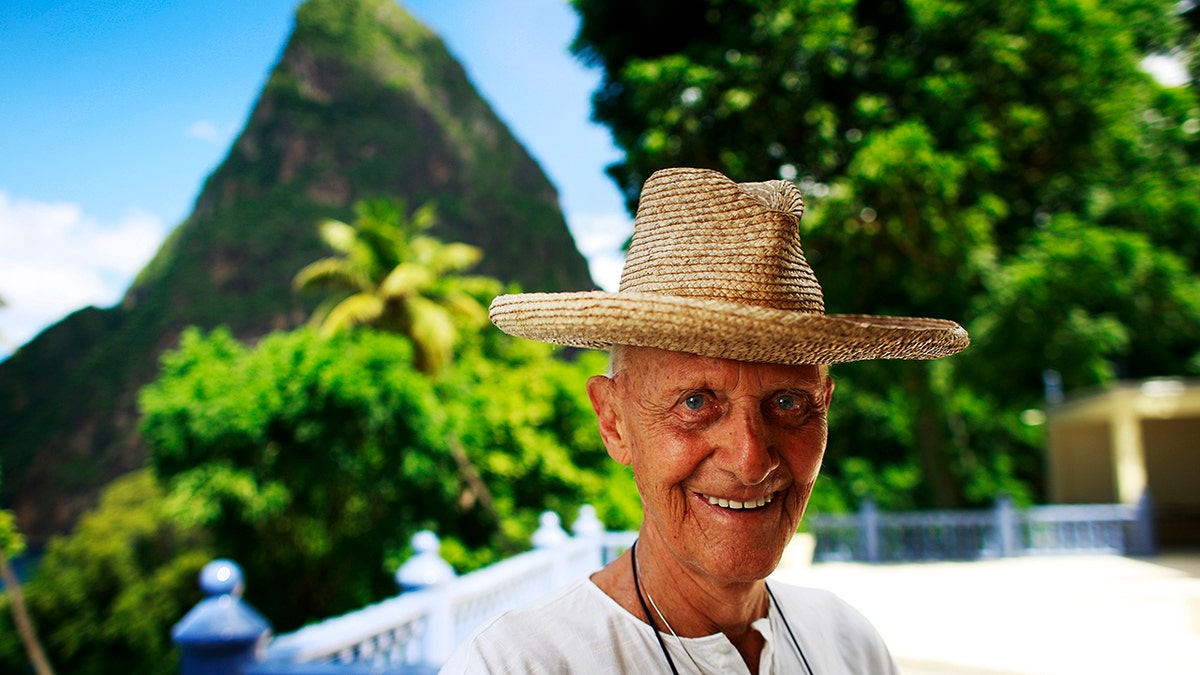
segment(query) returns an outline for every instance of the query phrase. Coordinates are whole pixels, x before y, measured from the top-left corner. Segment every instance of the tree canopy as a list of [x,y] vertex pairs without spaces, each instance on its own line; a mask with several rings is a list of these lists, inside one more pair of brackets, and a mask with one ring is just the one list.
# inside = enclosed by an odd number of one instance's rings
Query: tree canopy
[[1119,378],[1195,373],[1200,365],[1200,106],[1194,85],[1166,88],[1141,69],[1147,54],[1175,54],[1196,64],[1195,16],[1181,16],[1172,0],[1012,0],[1001,3],[935,2],[924,0],[723,0],[640,3],[624,0],[574,0],[582,20],[573,50],[603,71],[603,82],[593,98],[595,119],[609,126],[625,157],[608,169],[633,206],[643,179],[659,167],[713,167],[738,180],[789,179],[801,186],[810,207],[801,225],[806,253],[823,285],[829,312],[932,316],[960,320],[974,336],[971,349],[946,363],[858,364],[837,368],[841,382],[832,415],[830,475],[837,481],[848,458],[880,475],[918,469],[896,505],[953,505],[1014,491],[1022,498],[1034,497],[1041,483],[1040,434],[1017,421],[1022,409],[1039,406],[1043,371],[1058,370],[1069,389],[1081,389]]
[[[124,673],[168,675],[179,671],[179,656],[170,639],[170,629],[201,597],[196,581],[200,568],[214,557],[203,532],[176,524],[164,508],[163,492],[149,471],[141,470],[123,476],[106,487],[98,507],[83,518],[70,536],[53,539],[24,589],[29,608],[50,661],[63,673],[105,675],[117,667]],[[6,607],[0,614],[0,672],[24,672],[27,658]]]
[[[594,423],[585,421],[590,407],[579,391],[586,376],[604,368],[593,356],[573,363],[551,359],[549,347],[522,343],[492,330],[434,380],[412,367],[410,341],[398,335],[363,329],[324,338],[309,330],[275,334],[248,348],[220,329],[206,335],[194,330],[185,333],[179,349],[164,356],[160,378],[142,392],[143,433],[152,448],[152,466],[167,490],[166,506],[181,523],[212,535],[214,550],[244,566],[251,600],[280,630],[363,606],[396,593],[393,572],[407,556],[412,534],[430,528],[443,537],[443,555],[462,572],[526,548],[540,512],[549,507],[567,515],[589,500],[618,527],[630,525],[629,510],[621,505],[621,486],[609,487],[609,466]],[[489,490],[499,524],[463,477],[456,452],[463,452]]]

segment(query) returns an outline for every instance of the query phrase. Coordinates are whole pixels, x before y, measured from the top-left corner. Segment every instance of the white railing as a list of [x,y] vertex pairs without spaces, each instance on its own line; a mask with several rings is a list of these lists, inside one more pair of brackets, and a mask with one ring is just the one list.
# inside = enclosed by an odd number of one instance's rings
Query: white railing
[[[557,514],[546,512],[533,539],[534,549],[457,578],[438,554],[437,538],[426,531],[413,538],[414,556],[396,572],[403,594],[349,613],[315,623],[267,641],[270,626],[241,600],[241,573],[231,561],[213,561],[200,578],[210,596],[176,625],[175,640],[183,649],[183,673],[233,673],[239,675],[320,675],[434,673],[459,643],[483,623],[502,612],[531,603],[599,569],[632,545],[637,532],[606,532],[590,507],[583,508],[570,536],[561,528]],[[1149,497],[1136,505],[1041,506],[1020,510],[1003,498],[993,510],[885,513],[869,502],[856,514],[806,516],[805,524],[816,537],[816,560],[851,560],[868,561],[973,559],[1062,552],[1151,553],[1153,546]],[[206,573],[220,578],[205,586]],[[223,657],[214,646],[227,650]]]
[[[484,622],[506,610],[526,605],[593,573],[631,544],[637,533],[606,533],[591,509],[584,508],[571,536],[560,528],[557,514],[543,513],[541,526],[533,539],[536,548],[460,577],[441,577],[428,574],[427,558],[417,563],[430,582],[388,600],[275,637],[266,648],[264,658],[247,672],[256,675],[299,672],[297,664],[369,666],[370,672],[421,672],[434,669],[448,658],[454,647]],[[413,542],[419,556],[437,553],[428,545],[430,533],[420,533]],[[403,585],[406,570],[403,566],[396,574]]]

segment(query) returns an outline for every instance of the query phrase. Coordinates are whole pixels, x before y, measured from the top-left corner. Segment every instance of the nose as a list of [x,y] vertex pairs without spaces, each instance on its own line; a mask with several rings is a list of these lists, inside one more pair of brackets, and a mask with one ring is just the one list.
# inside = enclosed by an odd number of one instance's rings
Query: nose
[[766,427],[760,413],[756,411],[743,411],[726,417],[723,425],[718,447],[715,457],[718,467],[731,473],[744,485],[751,486],[761,484],[779,465],[778,455],[772,446]]

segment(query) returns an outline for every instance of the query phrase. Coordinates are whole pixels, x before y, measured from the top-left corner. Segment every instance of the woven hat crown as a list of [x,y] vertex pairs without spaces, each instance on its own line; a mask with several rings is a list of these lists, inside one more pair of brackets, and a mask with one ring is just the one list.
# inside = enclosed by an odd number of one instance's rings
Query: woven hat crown
[[716,172],[696,169],[676,169],[659,172],[644,186],[636,218],[638,224],[628,254],[620,285],[620,292],[658,293],[698,299],[739,303],[782,310],[819,314],[825,312],[822,290],[801,249],[798,225],[804,211],[803,198],[794,184],[782,180],[738,184]]

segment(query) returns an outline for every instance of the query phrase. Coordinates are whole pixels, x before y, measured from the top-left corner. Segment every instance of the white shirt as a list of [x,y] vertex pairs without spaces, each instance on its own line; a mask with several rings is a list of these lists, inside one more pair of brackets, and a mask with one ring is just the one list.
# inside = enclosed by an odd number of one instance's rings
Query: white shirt
[[[545,674],[576,673],[670,673],[670,669],[651,626],[631,614],[589,580],[582,580],[538,603],[502,614],[483,625],[455,651],[440,673]],[[829,591],[800,588],[772,582],[771,587],[814,675],[849,674],[860,675],[891,674],[899,672],[880,636],[861,614]],[[678,640],[667,631],[661,634],[679,673],[750,673],[739,652],[723,634]],[[766,639],[758,670],[759,675],[808,673],[779,613],[772,604],[768,616],[751,624]]]

